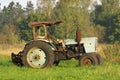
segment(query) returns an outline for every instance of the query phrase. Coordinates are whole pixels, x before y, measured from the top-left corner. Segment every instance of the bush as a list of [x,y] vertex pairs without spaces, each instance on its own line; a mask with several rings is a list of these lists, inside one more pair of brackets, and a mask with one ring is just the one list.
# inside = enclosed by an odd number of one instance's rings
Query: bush
[[5,26],[4,25],[0,34],[0,44],[13,44],[18,43],[20,39],[19,38],[19,37],[16,32],[17,32],[14,25],[8,25],[10,26],[6,25]]
[[98,38],[99,42],[104,42],[104,40],[105,28],[103,26],[97,25],[95,26],[91,26],[89,27],[87,33],[86,31],[87,36],[88,36],[92,37],[90,36],[94,37],[93,36]]

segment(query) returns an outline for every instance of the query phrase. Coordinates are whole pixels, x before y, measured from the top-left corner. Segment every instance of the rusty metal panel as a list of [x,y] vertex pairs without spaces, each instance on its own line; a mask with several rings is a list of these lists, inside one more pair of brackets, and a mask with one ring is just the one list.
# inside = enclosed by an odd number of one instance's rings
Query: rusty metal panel
[[28,24],[30,27],[43,26],[44,25],[49,26],[57,24],[62,23],[62,21],[58,21],[54,22],[49,21],[47,22],[31,22]]

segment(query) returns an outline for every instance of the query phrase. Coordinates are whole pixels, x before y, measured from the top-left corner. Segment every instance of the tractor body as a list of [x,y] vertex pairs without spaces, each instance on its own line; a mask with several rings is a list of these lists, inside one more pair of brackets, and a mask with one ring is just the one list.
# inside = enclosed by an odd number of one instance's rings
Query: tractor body
[[64,39],[66,40],[57,39],[52,35],[47,33],[47,28],[51,28],[53,25],[57,25],[61,23],[61,21],[57,21],[55,22],[33,22],[29,23],[29,25],[32,29],[33,36],[33,40],[32,40],[28,43],[25,45],[24,49],[17,54],[12,53],[11,55],[12,61],[15,64],[21,66],[23,66],[35,68],[41,68],[50,67],[54,65],[56,65],[57,66],[61,60],[69,60],[73,58],[77,60],[78,60],[79,65],[84,66],[98,65],[102,64],[102,57],[98,54],[96,53],[97,39],[96,37],[81,38],[81,34],[79,29],[76,30],[76,38],[74,39]]

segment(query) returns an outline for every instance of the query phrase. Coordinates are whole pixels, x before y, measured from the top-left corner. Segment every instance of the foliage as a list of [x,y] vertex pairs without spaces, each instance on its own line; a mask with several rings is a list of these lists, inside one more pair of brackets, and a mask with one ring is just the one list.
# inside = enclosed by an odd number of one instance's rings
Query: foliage
[[[56,6],[53,11],[52,18],[54,20],[62,20],[63,22],[63,24],[62,24],[60,29],[56,27],[55,32],[56,34],[60,34],[55,36],[58,36],[62,38],[75,38],[75,32],[78,26],[80,28],[84,36],[85,35],[86,35],[87,30],[90,24],[88,23],[90,23],[89,20],[89,15],[88,11],[82,8],[78,5],[78,0],[75,1],[71,0],[72,1],[66,0],[60,0],[60,1]],[[73,3],[74,5],[71,4]]]
[[97,37],[98,38],[98,42],[103,43],[104,43],[104,39],[105,31],[106,30],[104,26],[97,25],[89,27],[88,35],[86,36],[91,37],[92,36],[93,37]]
[[51,14],[52,10],[55,6],[55,1],[57,0],[37,0],[37,8],[38,6],[37,10],[41,13],[45,15],[43,16],[46,16],[47,19],[50,19],[51,18]]
[[[55,34],[55,37],[62,38],[62,39],[69,38],[75,38],[75,32],[78,26],[81,29],[82,37],[96,36],[100,42],[113,43],[119,43],[120,41],[120,36],[119,38],[120,32],[119,33],[120,27],[120,9],[118,4],[118,0],[106,0],[102,1],[102,6],[96,6],[96,10],[91,13],[89,13],[87,9],[89,5],[90,1],[91,0],[61,0],[56,3],[55,0],[37,0],[37,9],[34,9],[33,5],[31,1],[27,2],[27,5],[24,9],[18,2],[16,3],[12,2],[6,7],[5,5],[4,8],[0,10],[0,29],[1,33],[0,36],[5,35],[2,30],[6,28],[3,28],[3,27],[12,25],[16,29],[14,29],[15,31],[9,33],[15,34],[14,39],[18,39],[18,41],[22,41],[23,40],[28,41],[32,39],[32,36],[31,29],[28,25],[29,22],[40,21],[53,21],[62,20],[63,22],[62,24],[57,27],[55,27],[55,26],[50,29],[49,28],[49,33]],[[2,40],[8,39],[3,36],[5,38]],[[18,38],[15,37],[20,37]],[[8,41],[10,40],[5,40]]]
[[1,42],[2,43],[6,43],[11,44],[18,43],[19,39],[20,39],[18,35],[19,33],[16,32],[18,31],[16,25],[17,25],[17,21],[18,21],[22,18],[24,14],[22,13],[24,12],[21,5],[18,3],[14,4],[14,2],[12,2],[7,6],[9,7],[4,6],[4,7],[0,13],[1,14],[0,17],[1,17],[0,20],[0,28],[1,34],[0,32],[1,38],[0,36]]
[[4,44],[2,43],[7,44],[14,44],[19,42],[19,37],[17,35],[16,29],[14,25],[8,25],[10,26],[6,25],[2,28],[0,35],[0,43]]
[[118,23],[119,25],[119,20],[120,8],[118,2],[118,0],[106,0],[102,1],[103,3],[103,5],[101,6],[96,6],[96,10],[92,13],[92,21],[96,24],[98,24],[104,26],[106,28],[104,37],[104,41],[111,43],[113,43],[120,42],[120,39],[119,34],[120,36],[119,31],[119,27]]

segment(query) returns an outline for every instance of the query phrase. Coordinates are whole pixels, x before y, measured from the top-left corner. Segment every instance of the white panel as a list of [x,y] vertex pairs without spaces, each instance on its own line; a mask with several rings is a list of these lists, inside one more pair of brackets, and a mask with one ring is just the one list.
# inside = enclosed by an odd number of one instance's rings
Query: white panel
[[[85,38],[82,38],[80,43],[83,43],[85,48],[86,53],[95,52],[96,52],[97,38],[95,37],[89,37]],[[69,45],[76,44],[78,43],[74,40],[76,39],[66,39],[65,41],[64,39],[65,45]]]

